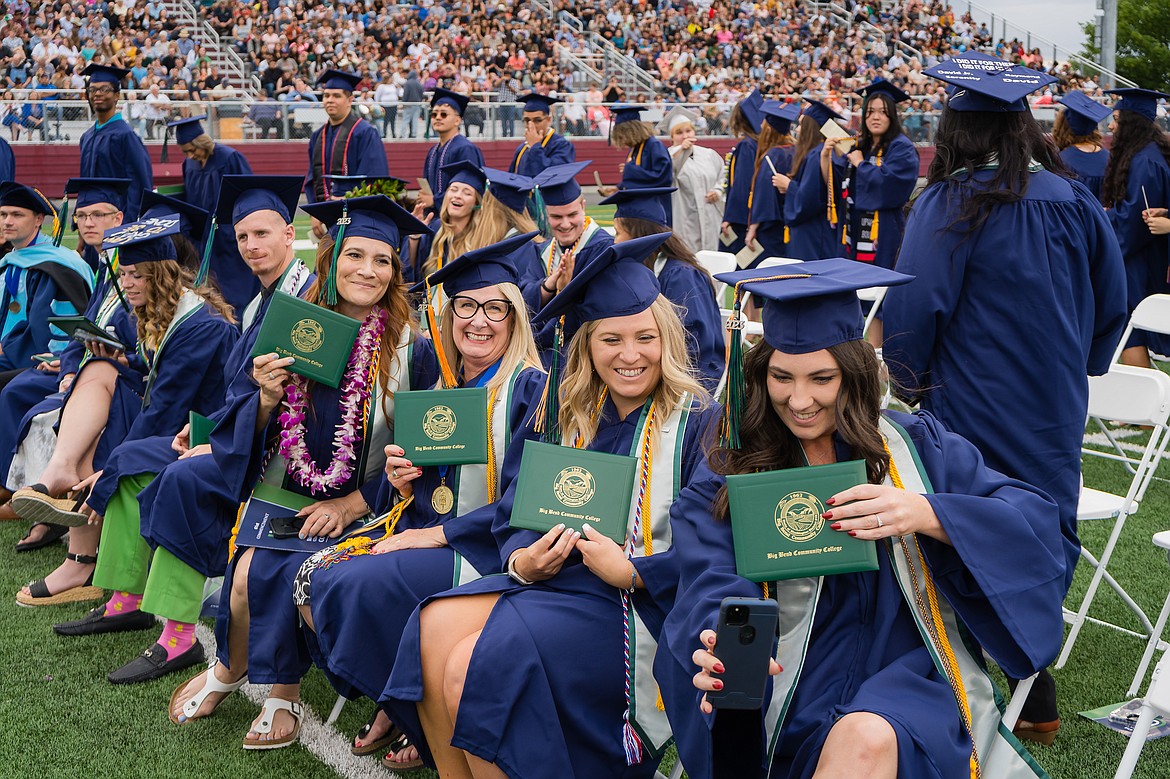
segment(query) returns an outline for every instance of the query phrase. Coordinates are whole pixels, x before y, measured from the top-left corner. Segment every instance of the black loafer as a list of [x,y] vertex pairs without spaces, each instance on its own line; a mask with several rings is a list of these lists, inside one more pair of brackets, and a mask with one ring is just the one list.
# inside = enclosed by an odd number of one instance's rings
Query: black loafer
[[136,658],[108,675],[107,680],[113,684],[132,684],[153,680],[174,672],[205,662],[205,653],[202,644],[197,641],[190,649],[171,660],[167,660],[166,648],[156,643]]
[[53,625],[53,631],[64,636],[76,636],[131,631],[148,629],[156,625],[154,616],[139,609],[128,613],[104,616],[105,604],[101,604],[89,612],[81,619]]

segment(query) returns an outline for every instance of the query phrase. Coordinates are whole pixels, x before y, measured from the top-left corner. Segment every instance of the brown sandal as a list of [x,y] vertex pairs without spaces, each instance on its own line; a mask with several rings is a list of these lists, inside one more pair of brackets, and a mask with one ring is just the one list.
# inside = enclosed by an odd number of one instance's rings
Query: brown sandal
[[[17,604],[24,607],[34,607],[91,601],[105,598],[104,589],[92,585],[93,573],[91,572],[85,583],[51,595],[44,578],[29,582],[29,595],[19,590],[16,595]],[[83,565],[96,565],[97,556],[67,553],[65,558]]]

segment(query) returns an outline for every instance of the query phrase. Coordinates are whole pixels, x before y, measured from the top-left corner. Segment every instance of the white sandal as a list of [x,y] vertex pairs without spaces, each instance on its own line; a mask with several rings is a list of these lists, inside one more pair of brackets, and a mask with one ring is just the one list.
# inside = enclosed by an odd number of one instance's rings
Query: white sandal
[[269,697],[263,705],[259,721],[251,730],[263,736],[271,733],[276,713],[280,711],[289,711],[294,719],[294,726],[291,733],[278,739],[252,739],[246,737],[243,741],[243,750],[264,750],[282,748],[295,742],[299,737],[303,712],[303,706],[302,702]]
[[172,723],[180,725],[198,718],[196,714],[209,695],[215,693],[224,693],[229,694],[238,690],[249,681],[247,675],[233,683],[222,683],[215,675],[214,669],[219,663],[215,659],[206,670],[203,685],[183,706],[181,712],[184,719],[180,720],[174,713],[176,699],[195,677],[191,677],[176,688],[171,696],[168,708],[168,716]]

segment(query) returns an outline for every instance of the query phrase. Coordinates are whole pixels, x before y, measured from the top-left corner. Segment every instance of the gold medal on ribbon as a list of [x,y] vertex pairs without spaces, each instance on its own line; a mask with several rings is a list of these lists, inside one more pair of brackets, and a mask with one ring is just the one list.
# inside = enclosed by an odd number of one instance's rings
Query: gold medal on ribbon
[[452,490],[442,482],[433,492],[431,498],[431,503],[432,507],[438,514],[443,515],[448,513],[454,508],[454,495]]
[[12,301],[9,305],[9,311],[14,314],[20,313],[21,309],[21,304],[16,301]]

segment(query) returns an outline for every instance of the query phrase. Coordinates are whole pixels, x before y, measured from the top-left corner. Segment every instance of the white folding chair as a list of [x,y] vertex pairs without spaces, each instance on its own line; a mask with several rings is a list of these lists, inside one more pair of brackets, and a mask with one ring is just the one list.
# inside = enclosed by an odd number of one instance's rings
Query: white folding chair
[[[1081,555],[1095,570],[1080,606],[1074,614],[1065,609],[1065,618],[1072,626],[1055,666],[1058,670],[1064,666],[1083,624],[1089,621],[1146,639],[1152,632],[1152,625],[1144,612],[1106,569],[1127,517],[1135,513],[1170,441],[1166,422],[1170,414],[1170,376],[1156,370],[1115,364],[1107,375],[1089,378],[1089,416],[1150,427],[1150,437],[1136,466],[1127,494],[1119,495],[1082,486],[1077,511],[1077,521],[1112,519],[1115,524],[1099,560],[1082,546]],[[1101,581],[1106,582],[1138,618],[1146,632],[1139,633],[1108,622],[1087,617],[1087,613]],[[1085,448],[1083,454],[1118,459],[1115,455]]]
[[888,287],[873,287],[862,289],[857,291],[857,295],[861,301],[868,302],[872,304],[868,313],[865,318],[863,328],[863,334],[867,333],[878,314],[887,291]]
[[[1130,697],[1135,695],[1156,650],[1160,649],[1165,650],[1170,649],[1170,645],[1161,640],[1167,622],[1170,617],[1170,592],[1168,592],[1166,599],[1152,630],[1140,663],[1127,693]],[[1167,551],[1168,561],[1170,563],[1170,531],[1163,531],[1154,535],[1152,540],[1155,545]]]
[[[717,274],[729,272],[736,270],[737,266],[734,254],[726,252],[709,250],[696,252],[695,257],[699,264],[713,277]],[[722,303],[727,286],[724,282],[714,280],[715,286],[716,300]]]
[[1145,744],[1150,729],[1156,716],[1170,716],[1170,652],[1163,655],[1154,671],[1150,685],[1146,693],[1137,723],[1129,737],[1129,742],[1113,779],[1129,779],[1132,775]]
[[[1134,310],[1114,354],[1113,363],[1118,361],[1127,341],[1134,330],[1170,335],[1170,294],[1154,294],[1143,299]],[[1170,358],[1159,354],[1156,358],[1164,361]]]

